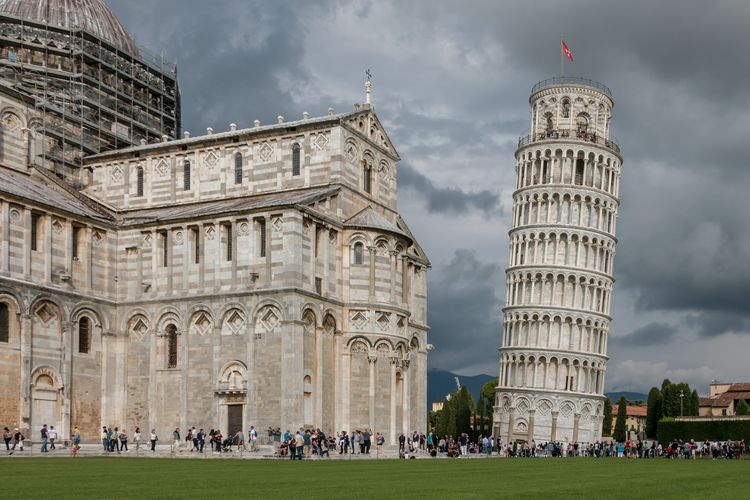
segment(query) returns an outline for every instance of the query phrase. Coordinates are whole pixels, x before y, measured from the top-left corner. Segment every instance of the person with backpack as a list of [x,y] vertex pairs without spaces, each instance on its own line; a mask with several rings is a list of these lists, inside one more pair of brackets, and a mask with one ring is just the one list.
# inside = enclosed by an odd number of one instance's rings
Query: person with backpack
[[81,437],[79,428],[75,425],[73,432],[73,444],[71,448],[71,454],[73,458],[76,458],[80,447]]
[[47,426],[45,423],[40,430],[41,438],[41,452],[43,453],[48,452],[47,444],[48,442],[48,433]]
[[290,459],[293,460],[296,458],[296,448],[298,444],[294,436],[291,436],[288,447],[289,451]]

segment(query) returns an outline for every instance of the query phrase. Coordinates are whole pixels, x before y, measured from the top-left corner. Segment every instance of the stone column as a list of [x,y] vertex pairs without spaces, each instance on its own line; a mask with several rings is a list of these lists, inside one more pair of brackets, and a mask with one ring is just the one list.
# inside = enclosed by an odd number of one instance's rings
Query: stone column
[[390,296],[389,298],[391,303],[396,303],[396,281],[397,263],[398,253],[394,250],[389,252],[390,268]]
[[573,429],[572,442],[574,443],[578,441],[579,431],[580,417],[582,416],[578,413],[577,413],[575,414],[574,415],[574,425]]
[[508,412],[508,421],[507,438],[506,440],[509,445],[514,438],[513,433],[513,429],[515,425],[515,414],[516,410],[515,407],[511,407]]
[[9,204],[5,202],[0,202],[1,206],[0,216],[0,220],[2,227],[0,241],[0,272],[6,273],[9,269],[9,228],[11,223],[10,221]]
[[71,409],[73,393],[72,386],[72,340],[73,324],[69,321],[65,321],[62,326],[62,342],[61,377],[63,386],[62,391],[62,428],[60,429],[61,441],[67,440],[71,433]]
[[315,384],[314,417],[314,422],[316,427],[324,428],[323,417],[323,347],[323,338],[324,332],[322,328],[314,326],[316,347],[316,365]]
[[[212,368],[211,379],[211,396],[213,400],[212,411],[212,422],[220,428],[226,428],[225,424],[219,420],[219,400],[215,395],[215,391],[219,386],[219,380],[221,375],[219,371],[221,368],[220,364],[221,346],[221,318],[215,318],[216,323],[213,326],[211,364]],[[203,260],[200,261],[202,265]]]
[[32,341],[31,322],[31,316],[28,314],[21,314],[20,317],[21,330],[20,335],[21,360],[20,387],[20,393],[22,401],[19,418],[19,428],[30,429],[31,399],[30,389],[31,383],[30,379],[31,371],[31,345]]
[[52,217],[48,215],[44,219],[44,278],[45,282],[52,282]]
[[391,376],[390,399],[390,425],[389,440],[391,445],[395,445],[397,443],[396,420],[396,403],[397,371],[396,373],[398,357],[390,357],[391,367]]
[[238,255],[239,249],[237,243],[237,235],[238,227],[236,219],[231,219],[231,240],[227,243],[232,245],[231,274],[231,278],[232,288],[236,288],[238,284],[237,275],[237,271]]
[[370,355],[368,356],[369,368],[369,416],[368,425],[371,430],[375,428],[375,369],[377,360],[377,356]]
[[254,328],[248,321],[245,326],[247,340],[246,351],[247,355],[246,360],[246,364],[247,368],[246,373],[246,424],[255,426],[260,436],[261,431],[258,427],[256,420],[255,407],[254,403],[255,399],[255,375],[254,371],[255,365],[255,335]]
[[190,257],[191,246],[192,242],[190,236],[192,231],[189,226],[185,225],[180,228],[182,235],[183,254],[182,279],[182,289],[185,291],[189,290],[189,284],[190,268],[192,263]]
[[408,259],[405,254],[401,257],[402,259],[402,295],[401,300],[403,305],[408,305],[409,300],[409,286],[408,263]]
[[559,412],[555,411],[550,412],[552,416],[551,431],[551,436],[550,440],[554,443],[557,439],[556,432],[557,434],[557,421]]
[[410,409],[409,378],[409,369],[410,360],[402,360],[402,426],[404,435],[409,435],[410,431],[409,427],[410,423]]
[[350,400],[351,354],[349,349],[346,349],[341,355],[341,365],[342,365],[340,381],[341,385],[341,400],[340,402],[342,409],[341,413],[342,417],[339,430],[343,430],[350,431],[350,410],[351,404]]
[[374,301],[375,297],[375,291],[376,269],[376,260],[377,256],[376,249],[373,245],[368,247],[369,253],[369,264],[370,262],[369,271],[369,298],[370,302]]
[[534,439],[534,434],[535,412],[536,410],[532,409],[528,409],[528,431],[527,440],[530,444]]

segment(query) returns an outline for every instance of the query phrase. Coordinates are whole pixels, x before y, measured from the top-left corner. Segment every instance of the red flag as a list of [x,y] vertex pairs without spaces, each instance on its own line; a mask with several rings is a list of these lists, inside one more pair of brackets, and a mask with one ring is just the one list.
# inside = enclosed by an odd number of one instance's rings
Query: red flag
[[572,62],[574,61],[573,56],[570,50],[565,42],[561,38],[561,47],[562,53],[568,60]]

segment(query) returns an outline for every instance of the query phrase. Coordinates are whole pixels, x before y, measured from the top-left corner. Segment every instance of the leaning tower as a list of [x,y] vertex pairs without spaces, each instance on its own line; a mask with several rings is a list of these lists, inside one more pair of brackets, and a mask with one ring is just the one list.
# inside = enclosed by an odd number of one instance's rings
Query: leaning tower
[[610,90],[602,84],[585,79],[562,77],[542,81],[533,87],[529,101],[531,106],[530,133],[520,138],[516,152],[516,184],[506,285],[506,306],[503,310],[503,329],[499,376],[494,413],[494,433],[502,442],[529,441],[593,442],[601,438],[611,296],[614,281],[612,277],[619,187],[622,158],[618,144],[609,134],[613,100]]

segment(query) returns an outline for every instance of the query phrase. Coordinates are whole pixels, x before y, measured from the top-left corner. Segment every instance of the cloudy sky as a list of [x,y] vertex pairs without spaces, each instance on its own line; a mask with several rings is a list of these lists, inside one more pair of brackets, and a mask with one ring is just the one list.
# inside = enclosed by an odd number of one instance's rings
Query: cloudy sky
[[342,112],[363,101],[364,72],[369,67],[373,74],[375,108],[403,158],[399,168],[399,208],[431,258],[429,305],[431,367],[471,374],[496,374],[507,248],[516,141],[529,122],[528,94],[533,83],[559,73],[559,37],[563,34],[575,57],[565,74],[592,78],[611,87],[616,101],[612,129],[622,145],[624,157],[621,192],[607,390],[646,390],[666,377],[686,381],[705,392],[711,379],[750,381],[750,217],[749,94],[750,2],[742,1],[472,1],[329,1],[167,0],[109,0],[109,4],[140,44],[177,62],[183,101],[183,127],[196,134],[208,127],[224,131],[232,121],[248,127],[256,118],[267,124],[280,114],[292,120],[306,111],[321,116],[330,105]]

